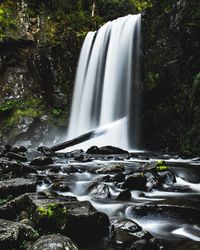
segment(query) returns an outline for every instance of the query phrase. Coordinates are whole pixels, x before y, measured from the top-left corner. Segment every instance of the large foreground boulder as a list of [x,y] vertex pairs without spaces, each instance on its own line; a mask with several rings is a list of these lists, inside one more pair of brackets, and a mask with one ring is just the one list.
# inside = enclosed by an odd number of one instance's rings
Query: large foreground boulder
[[20,214],[23,210],[29,214],[29,219],[33,222],[35,227],[42,232],[45,233],[57,232],[68,236],[77,243],[86,243],[94,241],[102,238],[108,234],[109,220],[108,216],[106,214],[99,212],[93,207],[89,201],[78,201],[75,197],[51,198],[47,198],[45,195],[33,193],[23,195],[9,202],[5,205],[0,207],[0,216],[4,218],[15,219],[20,216]]
[[39,239],[31,246],[26,250],[78,250],[78,248],[72,240],[65,236],[58,234],[51,234],[53,235],[49,235],[43,236]]
[[20,249],[23,249],[23,244],[25,248],[25,243],[29,241],[34,241],[38,238],[38,234],[37,233],[32,227],[19,223],[11,221],[0,219],[0,248],[1,250],[8,249],[19,249],[19,247],[21,247]]

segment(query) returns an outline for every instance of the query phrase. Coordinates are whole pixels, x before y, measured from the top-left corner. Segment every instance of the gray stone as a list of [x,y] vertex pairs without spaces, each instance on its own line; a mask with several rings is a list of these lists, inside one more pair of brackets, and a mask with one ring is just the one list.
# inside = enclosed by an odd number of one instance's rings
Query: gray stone
[[43,236],[37,240],[34,244],[27,249],[28,250],[78,250],[78,248],[72,240],[65,236],[58,234],[54,234],[50,235],[47,235]]
[[0,249],[14,249],[12,248],[18,249],[23,243],[24,245],[24,241],[35,241],[38,237],[38,235],[36,231],[31,227],[27,225],[16,222],[0,219]]
[[35,192],[36,190],[36,188],[35,181],[31,180],[32,179],[20,178],[15,178],[5,181],[0,181],[0,195],[1,197],[5,197],[10,195],[15,196],[17,196],[27,192]]

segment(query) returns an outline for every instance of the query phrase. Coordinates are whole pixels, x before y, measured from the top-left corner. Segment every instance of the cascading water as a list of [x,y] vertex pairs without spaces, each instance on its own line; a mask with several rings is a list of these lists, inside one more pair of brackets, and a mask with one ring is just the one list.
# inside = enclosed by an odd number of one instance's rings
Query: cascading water
[[98,146],[109,145],[128,148],[137,146],[138,140],[139,128],[137,124],[138,119],[139,107],[138,89],[139,81],[139,55],[141,20],[141,15],[129,15],[104,24],[97,32],[89,32],[85,39],[80,55],[75,84],[71,114],[68,133],[68,139],[71,139],[87,132],[98,129],[100,127],[106,127],[106,133],[96,138],[86,146],[96,145]]

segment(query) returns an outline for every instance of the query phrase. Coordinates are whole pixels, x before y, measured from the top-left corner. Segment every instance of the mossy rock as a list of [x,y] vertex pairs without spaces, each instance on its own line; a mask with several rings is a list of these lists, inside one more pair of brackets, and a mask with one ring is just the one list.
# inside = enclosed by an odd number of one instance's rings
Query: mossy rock
[[161,160],[159,160],[158,162],[157,160],[156,167],[157,172],[168,171],[169,170],[167,166],[167,163],[165,161]]

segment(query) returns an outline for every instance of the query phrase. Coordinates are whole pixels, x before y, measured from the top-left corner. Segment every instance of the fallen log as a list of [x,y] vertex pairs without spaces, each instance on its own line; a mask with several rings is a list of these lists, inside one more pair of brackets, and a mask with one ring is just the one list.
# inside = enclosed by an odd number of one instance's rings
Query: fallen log
[[65,149],[66,148],[76,145],[93,138],[96,137],[97,137],[105,133],[107,129],[99,131],[99,129],[91,131],[90,131],[86,133],[72,139],[62,143],[57,144],[49,148],[54,152]]

